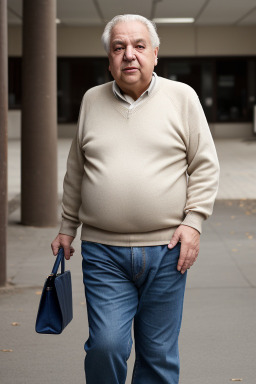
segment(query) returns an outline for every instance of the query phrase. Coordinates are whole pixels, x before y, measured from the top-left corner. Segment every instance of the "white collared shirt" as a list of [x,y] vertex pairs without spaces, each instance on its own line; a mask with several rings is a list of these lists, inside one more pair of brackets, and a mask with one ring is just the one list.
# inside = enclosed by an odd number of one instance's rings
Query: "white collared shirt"
[[157,83],[158,79],[157,73],[153,72],[152,75],[152,79],[150,84],[147,90],[136,100],[134,100],[131,96],[122,93],[115,80],[113,83],[112,89],[115,96],[126,108],[130,110],[142,102],[147,98],[154,88]]

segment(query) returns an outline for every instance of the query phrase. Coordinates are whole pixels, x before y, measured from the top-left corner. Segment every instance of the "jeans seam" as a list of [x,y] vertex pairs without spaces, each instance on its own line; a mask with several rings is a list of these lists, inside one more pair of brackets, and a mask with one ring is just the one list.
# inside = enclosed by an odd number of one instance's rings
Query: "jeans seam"
[[142,247],[143,263],[141,271],[136,274],[134,278],[136,280],[138,280],[143,274],[145,270],[146,264],[146,258],[145,251],[144,247]]
[[132,339],[131,338],[128,340],[127,351],[127,355],[126,360],[128,360],[131,352],[132,343]]
[[133,247],[131,247],[132,261],[132,275],[134,279],[134,258]]

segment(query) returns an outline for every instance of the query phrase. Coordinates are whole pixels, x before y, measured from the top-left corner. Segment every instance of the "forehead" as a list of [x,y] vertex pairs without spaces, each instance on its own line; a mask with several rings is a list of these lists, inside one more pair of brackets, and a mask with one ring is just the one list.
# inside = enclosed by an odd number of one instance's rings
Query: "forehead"
[[136,39],[134,40],[142,39],[150,42],[150,37],[149,32],[146,26],[146,25],[139,21],[130,21],[126,22],[120,22],[118,23],[112,28],[111,35],[110,39],[111,43],[115,40],[124,40],[128,39],[131,40]]

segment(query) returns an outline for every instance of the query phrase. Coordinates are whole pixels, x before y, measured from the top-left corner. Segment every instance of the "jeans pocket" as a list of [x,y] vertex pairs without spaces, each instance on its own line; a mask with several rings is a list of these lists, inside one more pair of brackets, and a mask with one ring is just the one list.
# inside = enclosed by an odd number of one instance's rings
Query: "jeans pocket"
[[180,254],[181,243],[179,242],[174,248],[170,249],[168,247],[168,254],[171,260],[171,264],[174,265],[175,270],[176,268]]

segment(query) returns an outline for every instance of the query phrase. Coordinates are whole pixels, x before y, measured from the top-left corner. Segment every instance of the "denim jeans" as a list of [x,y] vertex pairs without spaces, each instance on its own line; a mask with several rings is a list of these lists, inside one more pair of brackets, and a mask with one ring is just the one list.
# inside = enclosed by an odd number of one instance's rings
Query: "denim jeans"
[[132,384],[177,384],[179,380],[179,362],[178,339],[181,323],[186,274],[182,274],[176,270],[180,249],[180,243],[170,251],[166,245],[133,247],[114,246],[82,241],[83,271],[89,326],[89,337],[85,344],[85,372],[87,384],[125,384],[127,372],[127,363],[131,350],[132,345],[131,328],[134,319],[134,334],[136,358],[133,373]]

